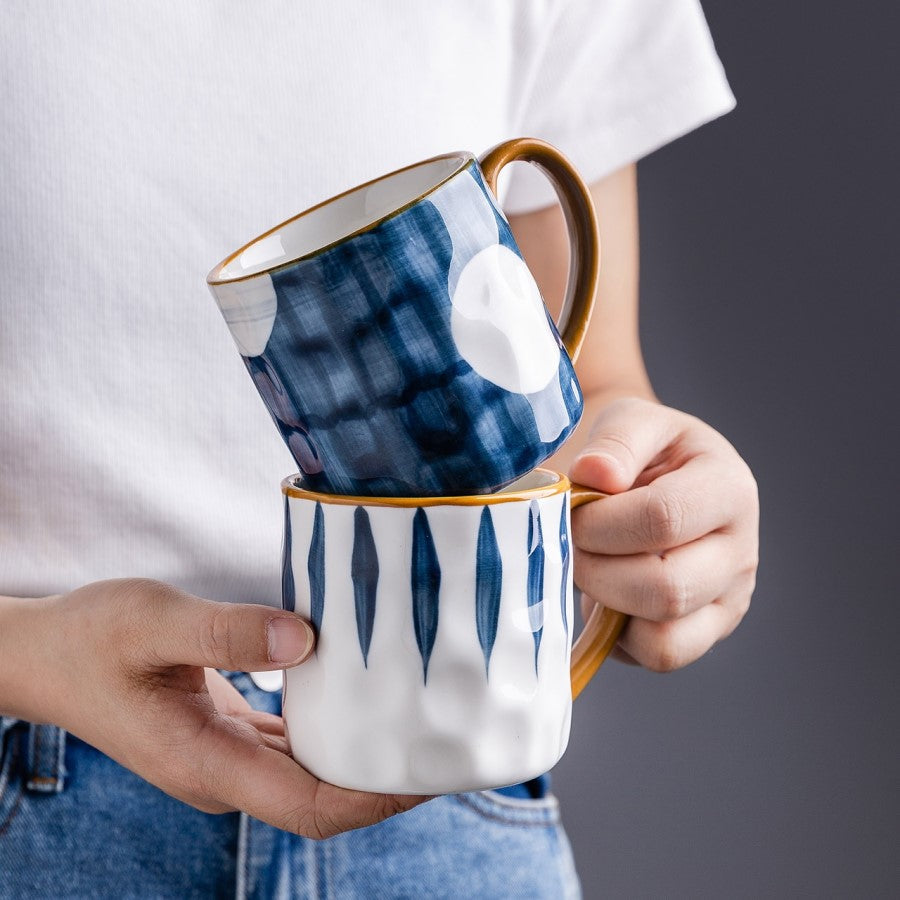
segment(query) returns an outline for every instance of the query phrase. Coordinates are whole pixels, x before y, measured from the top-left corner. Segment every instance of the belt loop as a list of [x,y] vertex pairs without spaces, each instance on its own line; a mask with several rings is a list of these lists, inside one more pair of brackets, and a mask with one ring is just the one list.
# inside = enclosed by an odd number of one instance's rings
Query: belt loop
[[59,793],[65,788],[65,749],[66,731],[54,725],[30,723],[27,753],[27,775],[26,788],[30,791],[45,793]]

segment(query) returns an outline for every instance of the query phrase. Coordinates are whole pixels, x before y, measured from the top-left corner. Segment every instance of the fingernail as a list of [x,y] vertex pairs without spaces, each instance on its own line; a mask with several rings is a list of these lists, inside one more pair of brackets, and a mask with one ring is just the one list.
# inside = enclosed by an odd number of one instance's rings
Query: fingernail
[[283,616],[270,620],[267,630],[269,660],[274,663],[285,664],[298,662],[308,654],[313,642],[313,631],[302,619]]
[[602,450],[596,450],[585,455],[593,457],[596,461],[600,462],[606,466],[613,472],[622,475],[625,471],[625,467],[622,461],[612,453]]
[[619,462],[613,455],[605,451],[586,448],[574,458],[573,465],[578,463],[586,459],[593,459],[602,461],[608,465],[615,467],[619,467]]
[[584,455],[591,456],[596,459],[605,461],[607,463],[616,467],[621,467],[621,464],[618,458],[608,451],[600,450],[591,450]]

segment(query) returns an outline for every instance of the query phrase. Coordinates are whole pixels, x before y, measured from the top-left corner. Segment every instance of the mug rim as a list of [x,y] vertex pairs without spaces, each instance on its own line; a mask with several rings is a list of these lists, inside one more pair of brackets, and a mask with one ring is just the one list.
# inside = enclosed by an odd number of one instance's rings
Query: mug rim
[[297,485],[297,481],[303,478],[299,472],[282,479],[281,490],[286,497],[335,505],[388,507],[395,508],[410,508],[442,506],[467,507],[493,505],[543,499],[567,492],[571,487],[571,482],[565,474],[544,468],[538,467],[522,477],[535,473],[551,476],[552,482],[511,490],[504,489],[495,493],[463,495],[411,497],[391,497],[332,494],[308,490]]
[[[227,256],[210,270],[206,278],[207,284],[212,287],[243,282],[290,267],[302,260],[312,258],[373,229],[413,207],[462,172],[473,162],[477,162],[475,155],[469,151],[455,151],[434,156],[399,168],[354,186],[305,209],[253,238]],[[311,251],[294,256],[287,260],[270,265],[249,273],[230,277],[223,274],[224,270],[247,250],[282,229],[340,199],[406,172],[444,160],[458,159],[459,163],[450,173],[400,206],[343,236]]]

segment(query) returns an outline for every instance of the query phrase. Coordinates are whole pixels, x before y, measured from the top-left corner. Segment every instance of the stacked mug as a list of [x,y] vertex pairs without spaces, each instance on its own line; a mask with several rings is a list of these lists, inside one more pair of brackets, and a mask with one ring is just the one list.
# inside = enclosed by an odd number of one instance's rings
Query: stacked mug
[[[557,763],[568,741],[572,702],[611,649],[625,621],[622,615],[597,607],[574,645],[570,509],[602,496],[540,466],[568,439],[582,415],[583,401],[573,367],[590,318],[599,267],[599,238],[589,192],[569,162],[552,146],[532,138],[505,142],[478,159],[469,153],[450,153],[404,168],[317,205],[251,241],[214,268],[207,280],[245,364],[300,471],[284,481],[283,604],[312,621],[318,637],[314,657],[285,673],[283,709],[292,755],[315,776],[342,787],[389,793],[432,794],[493,788],[533,779]],[[553,182],[563,206],[572,248],[568,288],[558,329],[549,315],[494,195],[499,171],[514,159],[532,162]]]

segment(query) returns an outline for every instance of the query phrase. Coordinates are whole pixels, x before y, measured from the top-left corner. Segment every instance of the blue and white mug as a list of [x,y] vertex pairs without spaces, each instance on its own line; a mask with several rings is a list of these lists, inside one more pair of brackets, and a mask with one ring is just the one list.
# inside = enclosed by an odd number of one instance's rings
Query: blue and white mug
[[430,794],[486,789],[530,780],[552,768],[567,746],[573,698],[588,682],[614,644],[626,620],[622,614],[597,606],[573,647],[573,588],[570,535],[570,508],[604,496],[542,468],[495,494],[440,498],[357,498],[306,491],[299,475],[282,482],[285,507],[283,606],[308,618],[318,632],[315,654],[300,666],[285,671],[283,713],[293,758],[317,777],[343,787],[376,792]]
[[[573,366],[587,328],[594,299],[599,263],[599,235],[589,192],[569,162],[552,146],[530,138],[503,143],[479,160],[465,151],[436,157],[362,185],[294,217],[247,244],[213,269],[207,280],[259,392],[311,489],[346,495],[428,496],[490,492],[501,488],[541,464],[563,444],[579,421],[584,406]],[[500,169],[513,159],[533,162],[555,183],[566,215],[572,248],[569,284],[558,331],[552,321],[492,192]]]

